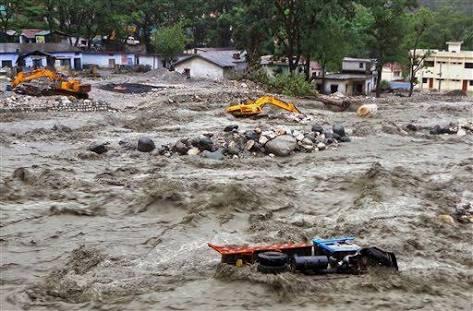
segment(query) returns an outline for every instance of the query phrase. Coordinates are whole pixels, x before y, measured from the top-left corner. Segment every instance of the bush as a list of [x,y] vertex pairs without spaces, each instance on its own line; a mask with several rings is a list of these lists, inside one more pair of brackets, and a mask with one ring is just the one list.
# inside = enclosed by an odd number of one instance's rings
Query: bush
[[382,80],[380,86],[382,91],[387,91],[390,87],[390,83],[388,81],[384,80]]
[[314,95],[314,89],[312,85],[307,81],[306,81],[304,76],[299,74],[287,75],[289,74],[281,74],[277,75],[269,81],[269,87],[275,92],[281,93],[288,96],[297,96]]
[[262,83],[260,84],[268,85],[269,84],[269,80],[268,75],[265,69],[261,68],[260,68],[256,70],[249,70],[246,76],[247,79],[257,83]]

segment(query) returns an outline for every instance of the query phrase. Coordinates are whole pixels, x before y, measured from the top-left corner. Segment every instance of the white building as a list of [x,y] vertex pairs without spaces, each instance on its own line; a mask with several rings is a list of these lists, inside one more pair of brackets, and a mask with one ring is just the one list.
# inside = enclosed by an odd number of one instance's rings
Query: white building
[[[13,43],[0,43],[0,63],[1,67],[14,67],[19,65],[23,65],[27,69],[38,67],[44,67],[48,65],[47,60],[50,59],[54,59],[54,64],[50,64],[53,65],[69,69],[78,70],[82,69],[82,51],[67,44],[59,43],[29,43],[25,44]],[[20,58],[25,63],[23,64],[18,64]]]
[[325,75],[325,86],[322,77],[319,77],[315,80],[317,85],[317,89],[326,94],[330,94],[338,92],[348,96],[367,95],[375,88],[376,82],[376,76],[374,70],[374,61],[370,59],[349,58],[347,57],[343,59],[342,67],[342,71],[338,73],[330,73]]
[[382,73],[382,80],[389,81],[387,82],[396,81],[402,81],[403,77],[402,72],[403,74],[402,66],[398,63],[388,63],[383,66]]
[[136,55],[136,60],[137,64],[142,65],[148,66],[152,69],[159,69],[164,67],[163,63],[162,62],[162,58],[159,56],[154,54],[151,54],[147,55]]
[[423,63],[424,67],[416,74],[419,82],[415,87],[419,89],[444,91],[453,90],[473,91],[473,51],[461,51],[461,44],[464,42],[447,42],[448,47],[448,51],[434,50],[417,50],[416,53],[420,58],[427,53],[431,54],[425,58]]
[[247,67],[247,63],[240,51],[232,49],[212,49],[195,49],[193,54],[187,57],[182,58],[174,64],[175,70],[192,78],[216,80],[222,80],[230,76],[234,71],[244,71]]
[[136,56],[134,53],[118,52],[83,52],[82,57],[83,61],[83,65],[88,66],[94,65],[100,68],[113,68],[117,65],[134,65],[138,62],[136,60]]

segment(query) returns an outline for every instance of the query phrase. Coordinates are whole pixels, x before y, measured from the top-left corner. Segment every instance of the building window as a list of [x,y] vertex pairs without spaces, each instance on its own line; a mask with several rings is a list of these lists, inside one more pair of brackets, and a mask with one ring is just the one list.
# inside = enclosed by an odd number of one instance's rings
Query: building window
[[469,83],[470,86],[473,86],[473,80],[470,80]]
[[338,92],[338,85],[336,84],[332,84],[331,83],[330,88],[331,93],[335,93]]
[[359,63],[359,68],[362,69],[364,68],[364,64],[363,63]]
[[11,68],[12,66],[12,61],[10,60],[5,60],[3,61],[2,61],[1,65],[2,68],[7,67]]
[[400,72],[399,71],[395,71],[394,73],[394,77],[400,77]]
[[434,67],[434,62],[432,61],[424,61],[424,66],[427,67]]
[[465,68],[473,68],[473,63],[465,63]]
[[423,78],[422,81],[422,83],[425,83],[423,84],[428,83],[428,79],[427,78]]

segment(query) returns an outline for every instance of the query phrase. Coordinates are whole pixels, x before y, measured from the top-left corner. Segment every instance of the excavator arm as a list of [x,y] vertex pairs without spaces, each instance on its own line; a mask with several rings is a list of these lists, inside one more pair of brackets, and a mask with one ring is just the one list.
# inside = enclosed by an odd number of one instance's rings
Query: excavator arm
[[295,113],[301,113],[297,107],[293,103],[289,103],[272,96],[263,96],[255,100],[250,100],[246,102],[238,104],[231,105],[226,108],[226,111],[237,117],[252,116],[262,113],[263,106],[270,105]]
[[58,80],[58,74],[55,72],[48,69],[37,69],[30,72],[20,72],[17,74],[12,82],[12,87],[14,88],[23,83],[42,78],[44,77],[54,81],[54,80]]

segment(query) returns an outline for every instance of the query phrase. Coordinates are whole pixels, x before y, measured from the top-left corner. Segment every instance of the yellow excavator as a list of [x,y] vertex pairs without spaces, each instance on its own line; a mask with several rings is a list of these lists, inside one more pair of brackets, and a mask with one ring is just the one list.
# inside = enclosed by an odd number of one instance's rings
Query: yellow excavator
[[292,103],[283,101],[275,97],[271,96],[262,96],[255,100],[249,100],[245,102],[238,104],[232,104],[226,108],[226,112],[227,112],[237,117],[244,117],[255,116],[262,113],[264,105],[270,105],[295,113],[301,113],[297,107]]
[[[16,74],[11,83],[12,88],[18,93],[36,96],[45,95],[54,95],[58,94],[71,95],[80,98],[88,98],[88,93],[90,92],[91,88],[90,84],[82,84],[79,80],[71,79],[64,75],[56,71],[46,68],[42,68],[27,72],[20,72]],[[44,78],[48,79],[46,83],[40,83]]]

